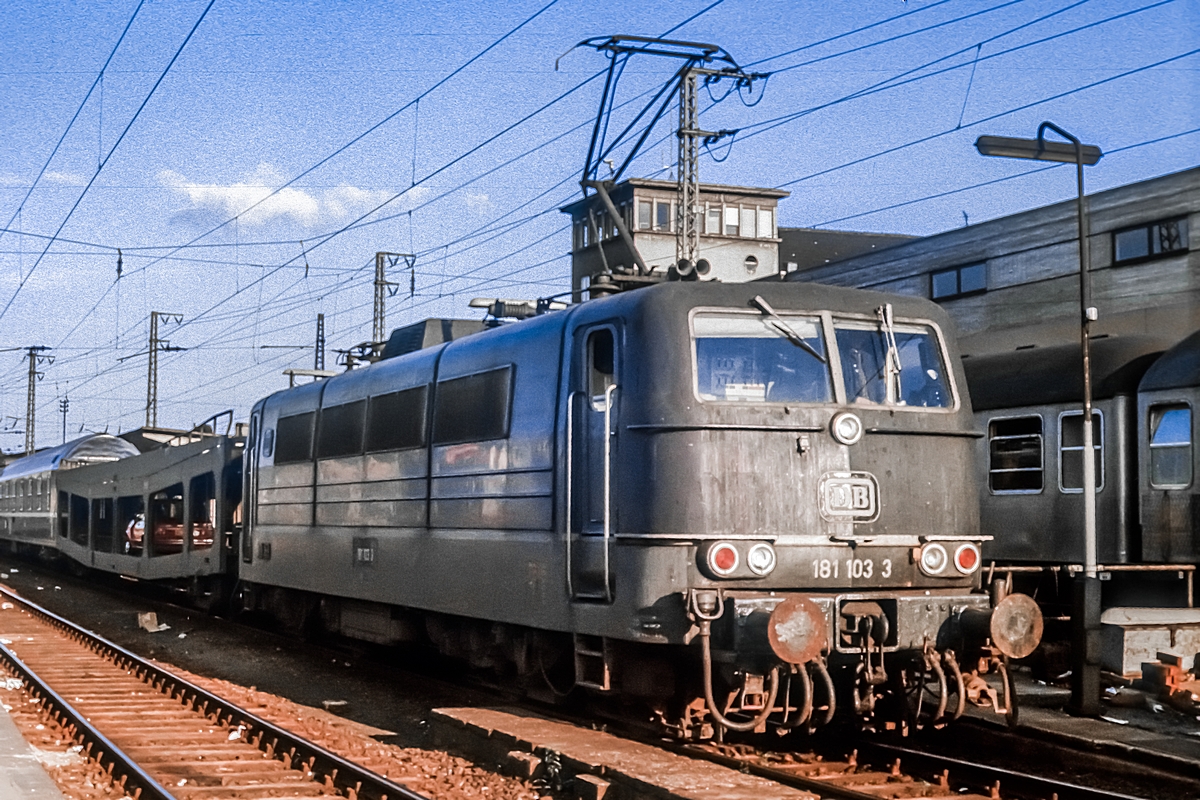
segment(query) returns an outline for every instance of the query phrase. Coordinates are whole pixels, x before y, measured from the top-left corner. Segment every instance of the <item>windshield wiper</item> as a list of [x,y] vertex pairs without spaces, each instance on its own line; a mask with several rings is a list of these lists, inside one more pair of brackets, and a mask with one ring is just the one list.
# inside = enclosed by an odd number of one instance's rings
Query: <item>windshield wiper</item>
[[771,318],[773,324],[780,333],[793,344],[803,349],[822,363],[827,363],[825,357],[802,337],[760,296],[755,296],[750,303]]
[[880,321],[880,332],[884,339],[886,350],[884,370],[887,399],[888,404],[899,404],[903,395],[900,379],[902,368],[899,350],[895,336],[892,305],[888,303],[877,308],[876,312]]

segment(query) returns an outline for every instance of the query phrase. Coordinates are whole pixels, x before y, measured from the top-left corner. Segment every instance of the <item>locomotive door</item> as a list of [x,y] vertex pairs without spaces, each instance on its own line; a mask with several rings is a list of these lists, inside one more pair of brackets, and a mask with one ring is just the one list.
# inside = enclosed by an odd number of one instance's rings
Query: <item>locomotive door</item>
[[616,448],[618,392],[618,362],[616,329],[610,324],[576,330],[574,338],[571,391],[568,397],[568,484],[570,488],[567,533],[568,586],[573,599],[611,602],[613,590],[611,551],[613,528],[613,464]]
[[259,440],[261,433],[261,411],[252,414],[248,441],[244,449],[242,505],[241,556],[243,563],[253,563],[253,534],[257,516],[258,452]]

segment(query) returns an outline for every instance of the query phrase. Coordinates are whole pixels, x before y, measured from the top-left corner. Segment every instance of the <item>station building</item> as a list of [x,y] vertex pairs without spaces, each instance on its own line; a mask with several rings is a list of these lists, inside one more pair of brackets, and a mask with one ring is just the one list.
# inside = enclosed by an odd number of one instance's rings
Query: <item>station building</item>
[[[1077,207],[1075,199],[930,236],[895,242],[890,246],[793,271],[786,278],[928,297],[944,306],[957,323],[964,354],[980,354],[1078,342],[1080,317]],[[1092,326],[1093,336],[1147,334],[1179,340],[1200,328],[1200,248],[1192,246],[1200,234],[1200,167],[1088,195],[1092,301],[1100,316]]]

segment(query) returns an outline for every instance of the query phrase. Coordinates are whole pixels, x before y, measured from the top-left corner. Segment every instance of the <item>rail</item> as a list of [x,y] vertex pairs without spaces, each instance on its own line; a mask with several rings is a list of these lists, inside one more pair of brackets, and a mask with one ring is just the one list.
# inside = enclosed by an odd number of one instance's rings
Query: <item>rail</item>
[[[343,758],[328,750],[280,727],[194,684],[167,671],[96,634],[84,629],[0,585],[0,596],[28,610],[35,616],[104,657],[136,674],[163,694],[195,708],[229,726],[245,728],[245,738],[271,757],[302,764],[308,772],[358,800],[424,800],[428,798]],[[57,716],[66,718],[76,729],[76,734],[99,753],[97,760],[105,756],[128,780],[149,793],[142,796],[172,800],[172,796],[117,748],[5,647],[0,644],[0,655],[22,678],[38,688]]]

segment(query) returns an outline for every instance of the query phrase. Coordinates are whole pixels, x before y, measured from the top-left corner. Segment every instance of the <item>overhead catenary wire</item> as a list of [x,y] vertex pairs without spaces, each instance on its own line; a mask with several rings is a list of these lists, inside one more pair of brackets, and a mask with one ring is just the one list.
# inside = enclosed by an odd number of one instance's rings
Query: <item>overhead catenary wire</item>
[[[98,84],[102,84],[104,74],[145,2],[145,0],[140,0],[101,68],[57,142],[7,223],[0,232],[0,238],[10,228],[19,215],[43,176],[95,90]],[[103,165],[102,160],[97,167],[97,172]]]
[[[54,234],[55,238],[62,231],[83,199],[144,109],[203,21],[216,0],[209,0],[207,5],[149,91],[109,151],[79,195]],[[0,311],[0,320],[5,315],[54,242],[52,237]]]

